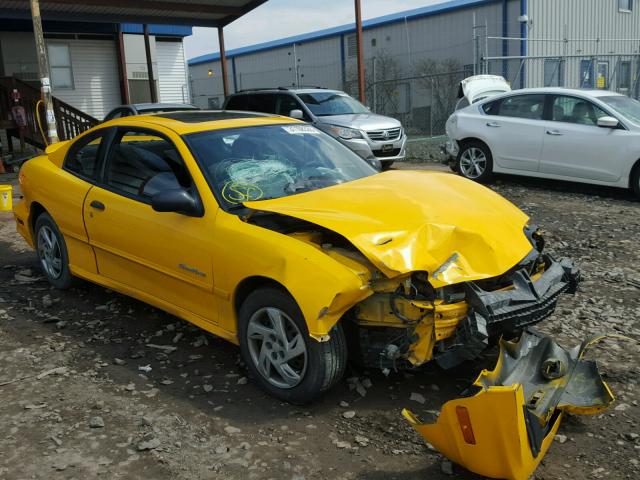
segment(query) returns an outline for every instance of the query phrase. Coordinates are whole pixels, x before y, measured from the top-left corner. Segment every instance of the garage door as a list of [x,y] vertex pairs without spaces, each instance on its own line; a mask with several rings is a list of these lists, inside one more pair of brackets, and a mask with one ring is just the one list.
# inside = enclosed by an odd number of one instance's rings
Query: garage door
[[111,40],[86,40],[48,40],[47,45],[55,45],[63,49],[68,49],[68,56],[71,60],[71,73],[73,81],[72,87],[60,88],[53,87],[53,95],[65,102],[99,119],[103,118],[106,113],[120,104],[121,100],[118,73],[118,65],[115,42]]
[[188,90],[186,65],[183,48],[183,43],[180,41],[161,41],[156,38],[156,52],[159,87],[159,101],[163,103],[189,103],[189,94]]

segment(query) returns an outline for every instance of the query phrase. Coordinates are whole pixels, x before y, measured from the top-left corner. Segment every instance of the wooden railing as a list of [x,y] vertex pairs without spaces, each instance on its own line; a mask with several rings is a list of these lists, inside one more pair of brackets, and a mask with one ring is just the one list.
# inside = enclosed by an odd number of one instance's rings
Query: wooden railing
[[[25,142],[42,149],[47,145],[39,128],[35,109],[40,108],[40,117],[43,129],[46,129],[46,119],[44,106],[38,103],[41,97],[39,89],[32,85],[14,77],[0,77],[0,122],[7,130],[7,135],[11,143],[11,137],[19,138],[17,126],[10,128],[6,127],[11,123],[11,109],[14,104],[12,96],[13,89],[17,89],[20,94],[20,105],[24,107],[27,121],[27,127],[25,133]],[[58,135],[60,140],[67,140],[100,123],[97,119],[54,97],[53,104]]]

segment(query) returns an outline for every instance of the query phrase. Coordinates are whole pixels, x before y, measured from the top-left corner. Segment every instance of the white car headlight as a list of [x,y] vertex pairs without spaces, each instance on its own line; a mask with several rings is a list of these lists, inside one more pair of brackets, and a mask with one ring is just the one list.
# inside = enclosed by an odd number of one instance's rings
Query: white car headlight
[[357,138],[362,138],[362,133],[358,130],[346,127],[330,125],[328,130],[334,135],[346,140]]

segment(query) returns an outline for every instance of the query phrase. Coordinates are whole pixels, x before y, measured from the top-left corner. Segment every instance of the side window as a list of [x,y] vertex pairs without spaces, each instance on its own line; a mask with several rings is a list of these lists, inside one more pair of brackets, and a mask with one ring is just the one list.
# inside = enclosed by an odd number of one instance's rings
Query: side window
[[596,126],[598,119],[608,115],[608,114],[590,102],[584,99],[574,97],[562,96],[556,96],[553,101],[552,116],[553,121]]
[[171,189],[191,187],[191,178],[185,165],[174,145],[170,142],[161,137],[149,132],[131,131],[121,131],[116,137],[106,168],[105,179],[106,184],[117,191],[147,202],[154,194]]
[[496,100],[498,101],[489,102],[485,104],[481,107],[484,112],[488,115],[498,115],[499,113],[501,100]]
[[289,116],[291,111],[291,110],[298,109],[304,111],[297,100],[293,96],[281,94],[277,96],[277,107],[275,113],[279,115]]
[[271,94],[256,94],[249,96],[249,110],[252,111],[266,113],[275,113],[275,95]]
[[242,111],[244,110],[248,110],[248,95],[241,94],[241,95],[232,96],[228,101],[224,109],[231,110],[238,110]]
[[498,107],[498,111],[495,115],[536,120],[541,120],[543,116],[545,99],[545,95],[519,95],[502,99]]
[[105,132],[100,131],[86,136],[76,142],[68,152],[64,162],[64,168],[69,171],[85,178],[94,179],[97,173],[98,158]]

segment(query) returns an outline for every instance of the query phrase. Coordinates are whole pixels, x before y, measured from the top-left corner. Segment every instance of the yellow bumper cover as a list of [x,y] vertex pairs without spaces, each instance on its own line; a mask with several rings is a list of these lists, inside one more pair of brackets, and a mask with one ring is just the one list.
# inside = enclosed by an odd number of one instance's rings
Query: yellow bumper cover
[[518,342],[501,341],[500,355],[494,371],[483,370],[472,386],[470,395],[445,403],[436,423],[423,425],[409,410],[403,410],[403,415],[424,438],[449,459],[480,475],[500,479],[527,480],[546,453],[558,429],[564,412],[580,414],[594,414],[606,409],[614,400],[613,394],[602,379],[594,362],[583,358],[586,349],[606,336],[596,337],[569,351],[564,349],[548,337],[535,332],[526,331]]

